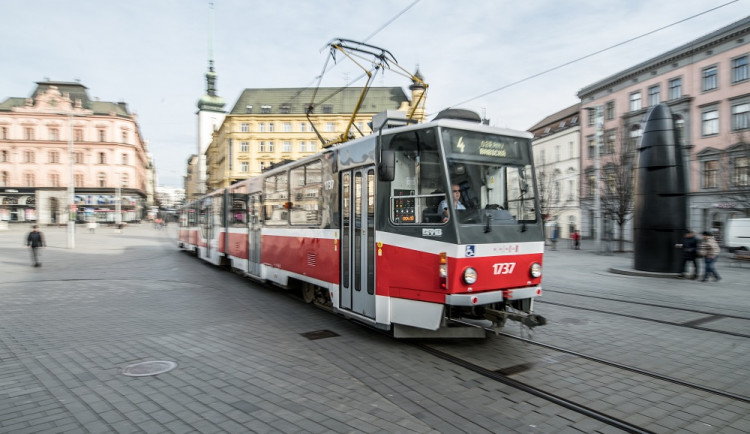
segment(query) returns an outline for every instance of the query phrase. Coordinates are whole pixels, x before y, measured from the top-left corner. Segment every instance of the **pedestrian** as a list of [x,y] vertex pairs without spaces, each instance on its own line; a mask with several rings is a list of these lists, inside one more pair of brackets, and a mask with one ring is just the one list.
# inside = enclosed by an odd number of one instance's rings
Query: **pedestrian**
[[43,234],[38,230],[38,226],[34,225],[31,232],[27,235],[26,244],[27,248],[30,248],[31,252],[32,264],[33,267],[41,267],[40,257],[40,253],[38,249],[46,246],[45,240]]
[[720,251],[718,243],[711,232],[705,231],[703,233],[703,240],[700,249],[700,253],[704,258],[705,269],[702,281],[706,282],[711,274],[717,283],[721,278],[715,270],[715,263],[718,258]]
[[574,248],[575,250],[579,250],[580,248],[580,242],[581,236],[579,231],[577,230],[575,230],[572,236],[574,243]]
[[692,262],[694,269],[694,273],[690,278],[696,280],[699,274],[699,269],[697,260],[698,248],[698,240],[695,236],[695,234],[692,230],[688,230],[684,236],[681,243],[676,246],[682,249],[683,259],[679,276],[681,278],[686,277],[686,266],[688,262]]
[[552,250],[557,250],[557,243],[559,234],[558,230],[558,226],[555,224],[553,227],[551,238],[552,246]]
[[97,227],[97,223],[95,220],[91,219],[90,221],[89,219],[88,225],[87,223],[89,233],[95,233],[96,227]]

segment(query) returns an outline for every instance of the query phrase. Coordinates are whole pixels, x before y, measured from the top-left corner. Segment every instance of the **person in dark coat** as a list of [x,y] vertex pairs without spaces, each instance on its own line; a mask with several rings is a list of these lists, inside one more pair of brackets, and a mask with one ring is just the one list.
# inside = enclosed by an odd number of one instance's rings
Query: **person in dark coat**
[[38,226],[34,225],[31,232],[28,234],[26,242],[27,248],[31,249],[32,266],[37,267],[41,266],[40,258],[40,254],[38,250],[41,247],[45,247],[46,245],[44,237],[42,233],[38,230]]
[[690,279],[697,279],[699,272],[697,258],[698,244],[698,240],[695,236],[695,234],[692,230],[688,230],[682,240],[681,246],[683,254],[683,259],[680,272],[679,277],[686,277],[686,266],[688,262],[692,262],[694,268],[694,272]]

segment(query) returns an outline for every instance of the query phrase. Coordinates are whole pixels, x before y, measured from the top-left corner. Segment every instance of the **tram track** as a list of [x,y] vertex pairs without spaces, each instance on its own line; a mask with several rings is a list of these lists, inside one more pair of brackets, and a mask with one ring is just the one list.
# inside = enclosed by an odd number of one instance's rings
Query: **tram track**
[[[750,334],[717,329],[701,326],[704,322],[713,321],[719,319],[736,319],[750,321],[750,318],[690,310],[680,308],[652,305],[650,306],[694,313],[703,313],[709,317],[703,319],[684,322],[677,322],[629,314],[596,308],[585,307],[578,305],[567,304],[545,300],[539,300],[537,303],[571,308],[584,311],[593,312],[646,321],[667,325],[687,328],[720,334],[745,338],[750,338]],[[618,302],[620,300],[612,300]]]

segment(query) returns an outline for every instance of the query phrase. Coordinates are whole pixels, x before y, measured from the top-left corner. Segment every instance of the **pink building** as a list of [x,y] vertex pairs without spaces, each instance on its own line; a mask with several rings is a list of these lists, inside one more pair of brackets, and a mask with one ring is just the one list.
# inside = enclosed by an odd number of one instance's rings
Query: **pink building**
[[[750,212],[750,16],[741,20],[581,89],[579,93],[582,108],[581,201],[584,235],[593,235],[594,159],[597,140],[596,112],[586,108],[598,108],[603,117],[600,152],[602,188],[606,188],[607,166],[624,146],[629,153],[634,153],[642,132],[642,125],[650,107],[663,102],[668,104],[675,118],[688,169],[687,175],[690,187],[688,226],[698,231],[714,228],[721,231],[728,218],[748,216]],[[608,228],[606,217],[603,232]]]
[[[122,221],[132,221],[141,219],[153,200],[153,188],[150,184],[152,166],[134,114],[129,112],[126,103],[104,102],[90,99],[86,87],[78,83],[44,81],[39,83],[30,98],[11,97],[0,103],[0,220],[19,221],[37,221],[42,224],[66,223],[71,215],[80,221],[114,222],[117,208],[122,211]],[[74,213],[69,213],[71,181],[73,185]]]

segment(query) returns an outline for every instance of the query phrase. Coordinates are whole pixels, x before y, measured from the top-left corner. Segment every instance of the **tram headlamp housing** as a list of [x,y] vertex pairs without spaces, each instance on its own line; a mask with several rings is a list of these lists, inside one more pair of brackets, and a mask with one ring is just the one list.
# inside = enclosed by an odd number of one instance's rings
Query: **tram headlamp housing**
[[472,284],[476,283],[477,279],[477,273],[475,269],[470,267],[466,269],[465,269],[463,274],[463,278],[466,284]]
[[540,264],[535,262],[535,263],[531,264],[530,269],[530,275],[534,278],[539,278],[542,274],[542,268]]
[[444,279],[447,278],[447,253],[445,252],[441,252],[439,256],[440,257],[439,270],[439,277]]

